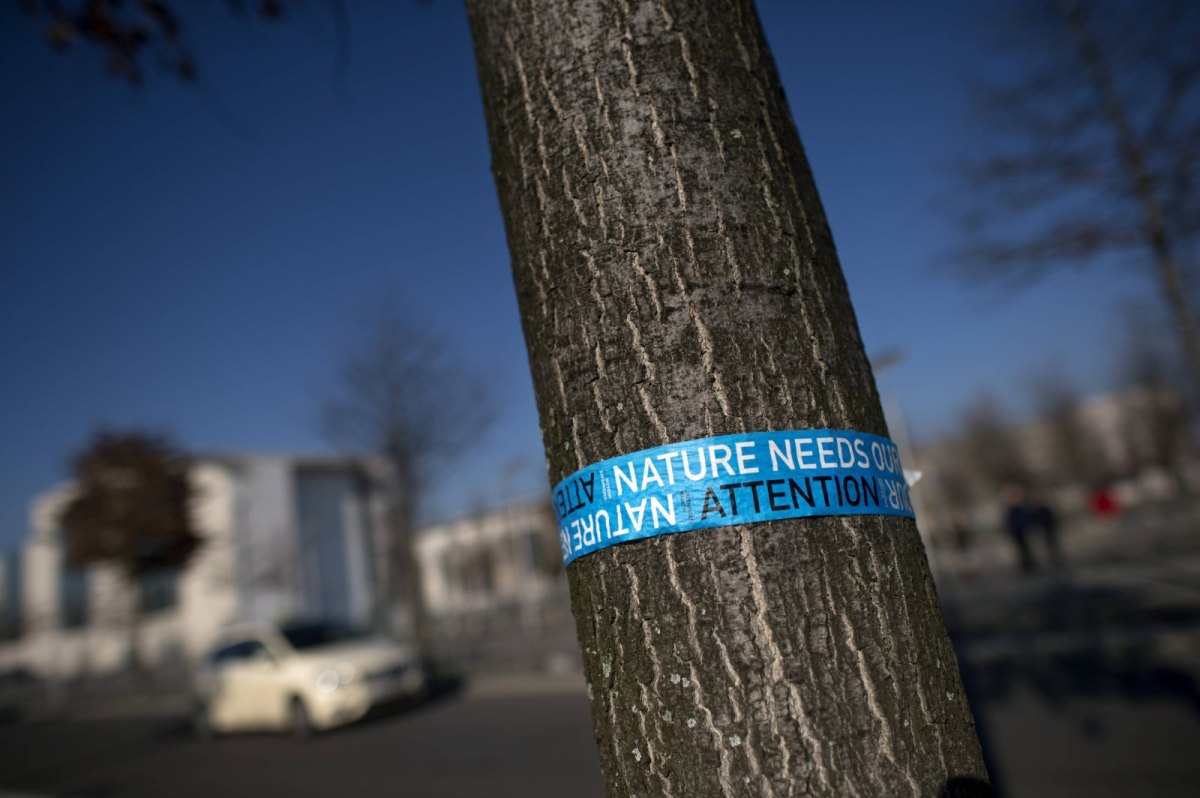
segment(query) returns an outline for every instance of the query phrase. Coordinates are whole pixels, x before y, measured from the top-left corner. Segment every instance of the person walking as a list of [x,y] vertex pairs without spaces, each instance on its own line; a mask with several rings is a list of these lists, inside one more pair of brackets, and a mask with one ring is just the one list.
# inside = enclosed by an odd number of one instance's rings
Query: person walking
[[1017,550],[1019,567],[1022,572],[1028,574],[1037,570],[1030,546],[1029,535],[1035,520],[1035,510],[1028,502],[1025,488],[1017,483],[1011,483],[1004,488],[1003,497],[1005,508],[1005,528]]

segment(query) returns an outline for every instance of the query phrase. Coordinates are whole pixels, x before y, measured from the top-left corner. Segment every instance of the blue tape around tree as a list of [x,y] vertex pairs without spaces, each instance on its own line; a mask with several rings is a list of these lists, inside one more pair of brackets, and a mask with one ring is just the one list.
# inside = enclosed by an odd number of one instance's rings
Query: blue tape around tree
[[553,498],[565,564],[608,546],[655,536],[723,526],[805,517],[870,514],[915,517],[897,446],[887,438],[859,432],[831,430],[802,430],[734,434],[665,445],[602,461],[575,472],[556,485]]

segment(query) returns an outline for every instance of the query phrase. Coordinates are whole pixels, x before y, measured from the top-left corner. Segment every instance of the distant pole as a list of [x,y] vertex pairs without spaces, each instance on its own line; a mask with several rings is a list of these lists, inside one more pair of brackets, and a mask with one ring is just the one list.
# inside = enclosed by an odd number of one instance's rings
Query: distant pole
[[[492,152],[552,483],[601,460],[673,442],[770,430],[839,429],[886,435],[883,415],[824,214],[753,5],[735,0],[468,2]],[[610,546],[575,560],[567,569],[600,756],[609,796],[986,795],[988,779],[915,524],[907,518],[852,515],[719,527]]]

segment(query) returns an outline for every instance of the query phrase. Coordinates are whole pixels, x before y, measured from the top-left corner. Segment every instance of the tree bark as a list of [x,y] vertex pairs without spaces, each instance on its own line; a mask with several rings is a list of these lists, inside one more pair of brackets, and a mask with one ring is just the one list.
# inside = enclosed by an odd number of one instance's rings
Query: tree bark
[[[748,431],[828,428],[887,434],[880,406],[829,229],[754,9],[749,1],[670,0],[640,2],[467,0],[499,191],[552,483],[593,462],[670,442]],[[941,795],[986,792],[986,773],[919,537],[908,519],[863,516],[807,519],[697,531],[614,546],[576,560],[567,570],[602,764],[609,796]]]

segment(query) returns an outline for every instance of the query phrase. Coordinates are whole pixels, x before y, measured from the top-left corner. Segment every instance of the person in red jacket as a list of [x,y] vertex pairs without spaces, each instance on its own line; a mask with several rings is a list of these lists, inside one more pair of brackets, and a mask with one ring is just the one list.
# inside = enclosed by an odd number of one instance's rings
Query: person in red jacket
[[1090,500],[1091,511],[1100,518],[1112,518],[1116,516],[1120,513],[1120,509],[1115,497],[1107,486],[1100,486],[1092,494]]

